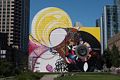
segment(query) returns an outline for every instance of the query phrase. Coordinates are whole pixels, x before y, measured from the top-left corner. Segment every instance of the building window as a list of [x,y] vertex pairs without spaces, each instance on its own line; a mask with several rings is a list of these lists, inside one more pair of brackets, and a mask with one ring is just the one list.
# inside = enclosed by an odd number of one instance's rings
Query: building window
[[2,23],[5,24],[5,22]]
[[6,50],[0,50],[0,58],[2,59],[6,58]]

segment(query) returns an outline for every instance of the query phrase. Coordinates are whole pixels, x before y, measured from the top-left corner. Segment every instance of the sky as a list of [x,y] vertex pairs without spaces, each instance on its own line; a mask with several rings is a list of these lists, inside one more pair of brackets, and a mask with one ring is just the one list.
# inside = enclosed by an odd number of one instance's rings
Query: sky
[[30,25],[31,25],[32,20],[36,13],[42,9],[49,7],[55,7],[63,9],[70,17],[72,21],[73,26],[76,23],[74,22],[79,22],[84,26],[96,26],[96,19],[98,19],[102,14],[103,10],[103,6],[107,5],[108,4],[113,4],[113,0],[30,0]]

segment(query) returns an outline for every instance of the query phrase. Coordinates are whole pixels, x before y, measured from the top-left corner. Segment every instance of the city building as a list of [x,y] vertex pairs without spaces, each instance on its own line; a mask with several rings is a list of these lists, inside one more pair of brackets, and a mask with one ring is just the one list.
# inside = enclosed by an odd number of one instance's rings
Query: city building
[[7,58],[6,57],[6,55],[7,49],[6,51],[7,46],[7,42],[8,38],[7,40],[8,36],[7,38],[8,34],[6,33],[0,33],[0,60],[3,59]]
[[105,41],[104,39],[107,39],[103,37],[105,36],[103,35],[104,33],[104,28],[100,26],[103,26],[103,17],[102,17],[98,19],[96,21],[96,27],[100,27],[100,34],[101,38],[100,36],[101,48],[101,54],[103,54],[105,47],[105,43],[104,45]]
[[120,19],[119,21],[120,17],[119,19],[120,13],[120,0],[115,0],[113,5],[106,5],[104,6],[102,16],[98,19],[96,21],[97,23],[95,24],[101,27],[101,41],[102,53],[108,46],[108,39],[112,38],[113,36],[120,32]]
[[119,28],[118,26],[119,33],[120,31],[120,0],[115,0],[114,3],[116,5],[117,9],[117,15],[118,13],[117,18],[118,20],[117,21]]
[[96,27],[100,27],[100,19],[96,19]]
[[19,49],[24,52],[27,52],[28,48],[27,50],[28,43],[29,25],[28,27],[29,23],[29,0],[0,0],[0,32],[5,33],[9,34],[8,35],[8,45]]
[[103,35],[102,33],[103,37],[103,49],[106,49],[108,46],[107,42],[108,44],[108,39],[112,37],[120,31],[118,31],[117,18],[117,10],[115,5],[108,5],[104,6],[104,8],[103,15],[101,19],[102,19],[101,22],[102,20],[101,28],[102,26],[102,31]]

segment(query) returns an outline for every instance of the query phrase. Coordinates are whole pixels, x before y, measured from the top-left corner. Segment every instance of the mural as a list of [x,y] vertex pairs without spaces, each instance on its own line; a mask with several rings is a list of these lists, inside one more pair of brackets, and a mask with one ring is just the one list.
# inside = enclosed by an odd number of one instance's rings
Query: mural
[[30,34],[29,37],[29,69],[30,69],[34,72],[59,72],[84,71],[84,72],[88,71],[92,71],[97,68],[98,69],[102,68],[100,67],[101,63],[99,62],[98,62],[100,58],[100,29],[97,27],[79,27],[81,28],[76,27],[72,27],[72,23],[70,18],[68,14],[63,10],[59,8],[53,7],[49,7],[41,10],[35,15],[32,21]]

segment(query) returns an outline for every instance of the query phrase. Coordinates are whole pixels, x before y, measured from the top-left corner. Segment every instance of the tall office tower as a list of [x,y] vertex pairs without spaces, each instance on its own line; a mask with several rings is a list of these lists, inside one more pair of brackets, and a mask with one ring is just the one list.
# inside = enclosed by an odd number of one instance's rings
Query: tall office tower
[[117,20],[118,25],[118,29],[120,33],[120,0],[115,0],[114,3],[116,5],[117,9],[117,16],[118,22]]
[[103,25],[103,16],[98,19],[96,19],[96,27],[100,27],[100,34],[101,38],[100,36],[101,48],[101,54],[103,54],[105,43],[104,45],[104,41],[105,41],[103,37],[104,37],[103,33],[104,35],[104,31],[102,30],[104,30]]
[[100,22],[97,24],[101,25],[100,28],[101,26],[101,31],[103,32],[101,32],[103,39],[103,44],[102,42],[103,46],[103,49],[106,49],[107,47],[108,40],[112,37],[119,32],[120,32],[120,0],[114,0],[114,4],[112,5],[108,5],[104,6],[102,17],[100,18]]
[[117,14],[117,9],[116,5],[108,5],[104,6],[104,11],[103,16],[104,24],[103,22],[104,26],[104,33],[106,34],[103,34],[108,36],[104,37],[108,39],[107,40],[112,37],[119,32],[118,28],[117,19],[118,21]]
[[118,25],[117,20],[118,22],[117,13],[117,9],[116,5],[106,5],[105,7],[104,5],[102,17],[99,19],[99,23],[96,24],[99,25],[101,28],[101,42],[102,40],[101,44],[102,46],[100,47],[104,48],[101,50],[104,51],[107,47],[107,45],[108,39],[112,37],[119,32]]
[[27,50],[28,40],[29,26],[28,28],[29,16],[29,0],[0,0],[0,32],[4,33],[8,33],[8,45],[14,47],[15,47],[21,50],[22,51],[26,52]]
[[14,0],[14,28],[13,33],[14,31],[13,36],[14,34],[13,38],[14,42],[13,44],[16,48],[17,46],[21,51],[26,52],[27,52],[28,48],[27,50],[28,43],[29,31],[29,0]]
[[14,22],[13,24],[14,20],[14,0],[0,0],[0,32],[3,33],[8,33],[8,45],[12,45],[13,43],[13,30]]

